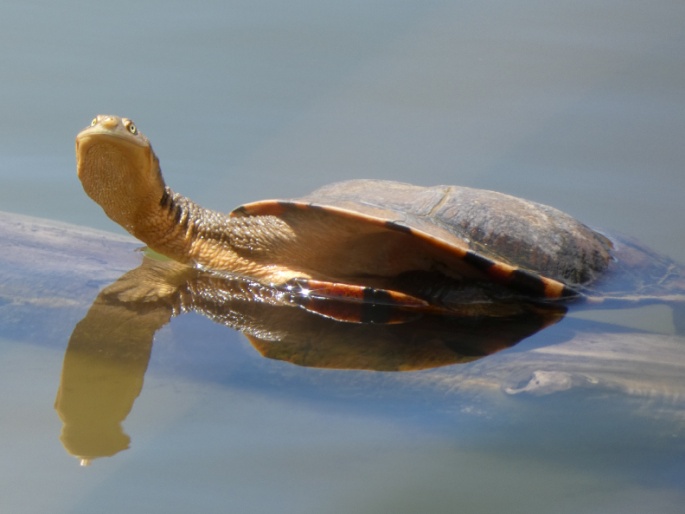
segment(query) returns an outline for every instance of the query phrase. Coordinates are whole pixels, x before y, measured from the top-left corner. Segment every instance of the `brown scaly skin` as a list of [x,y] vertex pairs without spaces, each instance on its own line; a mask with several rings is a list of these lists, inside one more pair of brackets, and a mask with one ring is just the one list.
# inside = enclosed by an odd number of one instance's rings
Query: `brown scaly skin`
[[301,272],[296,274],[286,269],[260,265],[252,260],[242,257],[233,248],[233,240],[239,241],[242,247],[251,245],[269,246],[272,233],[276,244],[281,226],[277,219],[267,216],[251,219],[233,219],[226,215],[203,208],[184,197],[174,193],[165,185],[156,156],[147,138],[139,132],[130,119],[109,115],[99,115],[76,138],[77,173],[87,194],[100,205],[108,216],[154,250],[183,263],[244,274],[271,282],[283,282],[295,275],[304,276]]

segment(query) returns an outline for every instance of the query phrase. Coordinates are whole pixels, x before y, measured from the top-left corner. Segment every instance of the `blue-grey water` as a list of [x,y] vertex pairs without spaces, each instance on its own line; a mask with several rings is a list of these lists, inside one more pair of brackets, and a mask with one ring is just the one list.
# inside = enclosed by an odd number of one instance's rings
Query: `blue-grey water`
[[[685,4],[662,0],[647,3],[632,1],[365,1],[89,2],[5,2],[0,10],[0,210],[122,233],[83,192],[75,174],[73,136],[99,112],[132,117],[154,145],[169,185],[207,207],[225,210],[261,198],[296,197],[330,181],[364,177],[400,180],[425,185],[456,184],[500,190],[559,207],[592,225],[634,237],[680,262],[685,262],[685,144]],[[312,369],[261,357],[242,335],[194,314],[176,318],[157,333],[142,390],[123,426],[131,447],[82,467],[59,440],[63,423],[54,408],[69,336],[98,291],[57,321],[38,320],[56,292],[32,291],[40,300],[17,329],[17,319],[0,319],[0,505],[2,512],[238,512],[319,513],[442,512],[677,513],[685,502],[685,341],[674,334],[669,311],[659,307],[593,314],[595,321],[619,324],[622,329],[607,336],[591,334],[567,347],[564,335],[580,326],[573,316],[506,351],[469,364],[404,374]],[[501,371],[542,358],[541,370],[562,381],[542,394],[513,394],[525,386],[502,379]],[[100,287],[119,275],[104,265],[86,278]],[[78,287],[68,275],[57,275],[44,289]],[[578,363],[572,374],[562,365],[572,358]]]

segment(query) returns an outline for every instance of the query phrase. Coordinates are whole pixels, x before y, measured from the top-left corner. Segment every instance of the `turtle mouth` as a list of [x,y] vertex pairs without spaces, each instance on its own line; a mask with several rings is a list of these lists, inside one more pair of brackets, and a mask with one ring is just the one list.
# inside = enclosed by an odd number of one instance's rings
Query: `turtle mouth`
[[145,148],[150,144],[145,140],[132,137],[127,133],[122,133],[105,130],[98,126],[89,127],[80,132],[76,137],[76,147],[79,148],[81,144],[96,143],[101,139],[120,142],[134,147]]
[[98,147],[109,150],[116,149],[120,154],[132,157],[141,155],[141,151],[145,156],[149,155],[150,148],[148,143],[131,137],[127,137],[127,134],[122,134],[100,130],[96,127],[89,127],[76,136],[75,146],[77,161],[81,160],[88,154],[98,153]]

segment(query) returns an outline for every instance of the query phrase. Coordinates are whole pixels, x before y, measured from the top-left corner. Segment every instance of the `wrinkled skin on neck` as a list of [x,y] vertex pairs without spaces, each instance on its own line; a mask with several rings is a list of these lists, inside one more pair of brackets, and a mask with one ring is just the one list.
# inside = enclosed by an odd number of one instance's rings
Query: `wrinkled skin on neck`
[[[76,138],[77,173],[87,194],[100,205],[109,217],[151,248],[180,262],[230,270],[241,264],[235,262],[230,243],[231,225],[229,217],[200,207],[184,197],[175,194],[165,185],[157,158],[147,138],[138,131],[130,120],[114,116],[100,115],[94,119],[90,127],[83,130]],[[207,255],[209,248],[213,254],[222,254],[221,262],[216,263],[216,255]]]

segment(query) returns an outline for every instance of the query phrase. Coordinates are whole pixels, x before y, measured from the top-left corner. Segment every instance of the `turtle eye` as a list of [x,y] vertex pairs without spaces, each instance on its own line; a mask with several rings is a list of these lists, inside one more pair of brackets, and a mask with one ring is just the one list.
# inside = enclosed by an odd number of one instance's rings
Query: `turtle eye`
[[134,123],[130,122],[129,122],[126,127],[131,134],[133,135],[137,135],[138,131],[137,128]]
[[98,118],[96,117],[97,118],[93,118],[93,120],[92,120],[90,125],[93,126],[95,126],[98,122]]

